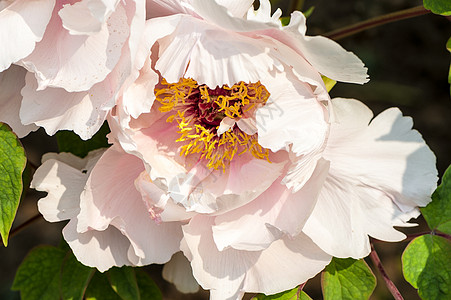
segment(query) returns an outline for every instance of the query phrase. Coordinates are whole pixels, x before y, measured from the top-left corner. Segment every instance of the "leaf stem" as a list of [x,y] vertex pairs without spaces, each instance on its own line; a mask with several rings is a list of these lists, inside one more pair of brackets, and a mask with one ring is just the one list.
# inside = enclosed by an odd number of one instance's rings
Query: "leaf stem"
[[419,6],[379,16],[354,24],[353,24],[327,33],[323,35],[334,40],[338,40],[347,37],[365,30],[393,22],[414,17],[426,14],[431,11],[425,9],[422,5]]
[[41,216],[43,216],[39,213],[34,216],[20,225],[10,231],[9,237],[11,238],[17,234],[28,226],[40,219]]
[[307,282],[307,281],[299,285],[299,287],[298,287],[296,295],[298,297],[295,299],[300,299],[301,297],[301,293],[303,289]]
[[371,244],[371,249],[370,258],[376,267],[383,278],[387,287],[393,296],[395,300],[404,300],[404,299],[399,291],[391,280],[388,276],[384,268],[376,251],[372,243]]

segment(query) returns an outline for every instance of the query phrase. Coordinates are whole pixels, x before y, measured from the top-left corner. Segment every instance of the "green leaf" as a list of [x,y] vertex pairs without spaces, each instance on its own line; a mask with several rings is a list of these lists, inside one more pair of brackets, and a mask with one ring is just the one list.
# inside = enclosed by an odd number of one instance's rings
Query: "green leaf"
[[113,289],[122,299],[127,300],[137,300],[141,299],[139,290],[134,269],[131,267],[122,267],[120,268],[114,267],[107,272],[107,276],[109,277],[110,283]]
[[313,13],[315,8],[315,6],[312,6],[310,7],[305,11],[303,13],[306,18],[310,17]]
[[418,289],[419,295],[422,299],[447,300],[451,299],[451,242],[439,236],[431,235],[424,235],[415,239],[409,243],[402,256],[403,273],[406,280],[414,287]]
[[105,273],[95,272],[89,284],[85,294],[85,300],[122,300],[119,296],[112,288]]
[[321,76],[325,84],[327,91],[330,92],[330,90],[334,87],[337,82],[336,81],[331,79],[327,77],[322,75],[323,76]]
[[326,268],[322,275],[322,285],[324,300],[350,299],[354,300],[361,299],[369,299],[376,285],[376,278],[364,260],[356,260],[349,258],[345,259],[333,258],[330,264]]
[[75,257],[72,252],[68,252],[62,266],[61,273],[61,286],[60,284],[62,299],[65,300],[82,300],[86,290],[88,284],[95,271],[95,269],[82,265]]
[[12,289],[20,291],[22,300],[51,300],[60,299],[60,291],[59,287],[60,281],[60,273],[61,265],[67,252],[55,247],[47,246],[41,246],[32,250],[27,256],[19,267],[16,274],[13,284]]
[[19,204],[23,187],[22,180],[22,173],[26,164],[26,158],[24,150],[16,135],[11,130],[7,125],[0,123],[0,233],[2,237],[3,244],[7,247],[9,233],[16,214],[17,209]]
[[271,295],[265,296],[267,295],[260,294],[252,298],[251,300],[311,300],[311,298],[303,291],[301,291],[298,298],[298,289],[297,287],[293,289],[283,292],[277,294]]
[[108,141],[106,136],[110,131],[106,121],[96,134],[90,139],[86,141],[82,140],[78,135],[71,131],[59,131],[55,134],[60,152],[69,152],[80,157],[85,157],[90,151],[101,148],[105,147],[109,147]]
[[432,11],[433,13],[447,16],[451,14],[451,1],[447,0],[423,0],[423,4],[425,8]]
[[420,209],[429,227],[433,230],[439,230],[447,234],[451,234],[451,167],[448,167],[443,177],[440,185],[432,195],[432,201],[425,207]]
[[139,288],[141,299],[161,300],[163,298],[160,290],[153,280],[150,277],[145,271],[138,269],[136,271],[136,278]]
[[287,16],[288,17],[281,17],[280,20],[282,24],[282,26],[287,26],[290,22],[290,20],[291,18]]

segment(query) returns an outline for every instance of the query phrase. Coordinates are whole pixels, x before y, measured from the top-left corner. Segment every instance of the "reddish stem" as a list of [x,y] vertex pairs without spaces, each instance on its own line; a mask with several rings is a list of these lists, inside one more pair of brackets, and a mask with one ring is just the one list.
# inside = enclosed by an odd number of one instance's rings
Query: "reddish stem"
[[404,300],[404,299],[399,291],[391,280],[388,276],[372,243],[371,244],[371,249],[370,258],[376,267],[383,278],[387,287],[393,296],[395,300]]
[[31,224],[40,219],[41,215],[41,214],[37,213],[39,214],[37,214],[31,218],[15,228],[11,230],[9,236],[10,238],[14,236]]
[[365,30],[379,26],[385,24],[397,21],[422,15],[429,13],[430,11],[425,9],[422,5],[419,6],[384,15],[369,19],[365,21],[361,22],[332,31],[323,35],[329,38],[334,40],[338,40]]

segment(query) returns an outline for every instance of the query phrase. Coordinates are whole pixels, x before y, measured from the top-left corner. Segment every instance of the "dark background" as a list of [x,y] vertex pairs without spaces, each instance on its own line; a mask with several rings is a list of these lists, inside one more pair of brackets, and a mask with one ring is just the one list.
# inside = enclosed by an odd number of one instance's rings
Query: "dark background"
[[[370,82],[362,86],[350,84],[338,83],[331,92],[331,97],[345,97],[359,99],[371,108],[376,114],[392,106],[400,107],[404,114],[413,117],[416,130],[420,131],[428,144],[435,153],[440,177],[451,162],[451,113],[450,88],[447,82],[450,58],[445,46],[451,32],[450,20],[444,17],[431,14],[422,16],[385,25],[365,31],[338,41],[344,48],[357,54],[369,69]],[[306,0],[303,4],[297,1],[304,11],[315,5],[314,13],[307,19],[307,35],[323,35],[332,30],[380,15],[420,5],[423,1],[401,0],[366,0],[352,1]],[[40,219],[20,233],[10,238],[8,248],[0,246],[0,299],[19,299],[18,293],[9,291],[16,269],[31,248],[41,244],[58,245],[63,224],[51,224]],[[402,278],[400,256],[407,243],[379,243],[375,246],[388,273],[406,299],[419,299],[415,290]],[[29,159],[34,165],[39,165],[41,154],[48,151],[57,151],[56,139],[46,136],[41,130],[31,134],[23,140]],[[164,299],[208,299],[208,292],[203,292],[193,295],[178,294],[171,284],[164,282],[160,277],[161,266],[153,265],[146,268],[163,291]],[[36,201],[45,194],[29,191],[26,198],[21,202],[13,228],[37,214]],[[321,299],[320,278],[318,276],[307,283],[305,290],[314,299]],[[378,281],[377,288],[371,299],[393,299],[375,270]],[[297,5],[293,1],[273,0],[274,6],[280,6],[285,14]],[[402,231],[406,232],[420,232],[428,229],[420,217],[420,227]]]

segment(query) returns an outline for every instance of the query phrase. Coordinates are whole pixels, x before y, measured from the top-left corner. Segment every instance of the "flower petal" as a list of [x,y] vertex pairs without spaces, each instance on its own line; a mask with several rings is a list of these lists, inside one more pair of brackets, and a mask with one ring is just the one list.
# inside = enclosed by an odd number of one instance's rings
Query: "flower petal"
[[196,293],[199,289],[199,285],[193,276],[192,268],[188,259],[184,256],[182,252],[176,252],[172,257],[170,261],[165,264],[162,273],[163,278],[168,281],[172,283],[176,286],[177,290],[183,293]]
[[272,242],[281,237],[284,232],[294,237],[299,234],[304,224],[315,206],[317,198],[329,169],[329,162],[321,160],[316,170],[306,185],[299,191],[295,193],[282,184],[280,179],[275,182],[264,192],[259,197],[247,204],[234,210],[216,217],[212,230],[214,240],[220,252],[229,246],[238,250],[247,250],[254,251],[266,249]]
[[[64,28],[68,30],[71,35],[80,35],[97,33],[101,30],[103,25],[108,18],[114,11],[120,0],[83,0],[72,4],[67,4],[57,13],[61,18]],[[83,23],[79,21],[83,19]]]
[[68,93],[66,90],[59,88],[50,88],[40,91],[35,91],[38,87],[36,80],[32,73],[28,73],[25,78],[26,84],[22,91],[23,100],[20,112],[20,118],[24,124],[34,124],[44,127],[46,131],[49,135],[53,135],[56,131],[65,129],[72,130],[76,133],[83,139],[89,139],[102,126],[108,112],[102,109],[105,100],[110,98],[101,85],[97,85],[91,90],[87,92]]
[[68,243],[77,259],[82,263],[90,267],[95,267],[101,272],[103,272],[114,266],[133,265],[129,259],[129,250],[131,247],[130,242],[119,230],[112,226],[102,231],[91,230],[84,233],[77,232],[77,220],[73,219],[64,227],[63,232],[64,238]]
[[142,161],[136,157],[126,153],[116,146],[111,146],[100,159],[91,173],[87,183],[86,188],[82,195],[80,205],[81,209],[78,219],[77,231],[81,233],[91,230],[104,230],[110,225],[116,226],[130,241],[134,251],[139,260],[132,262],[136,265],[167,262],[178,249],[181,237],[181,230],[179,222],[168,222],[157,224],[149,213],[141,196],[135,187],[134,181],[144,169]]
[[35,44],[41,40],[44,34],[47,25],[52,15],[52,12],[55,5],[55,0],[38,0],[34,1],[24,0],[15,0],[8,6],[0,11],[0,39],[3,45],[0,48],[0,72],[8,68],[13,63],[14,63],[30,54],[35,49]]
[[20,138],[26,136],[29,132],[37,130],[37,126],[33,124],[27,125],[22,125],[19,115],[22,99],[21,90],[25,84],[25,79],[26,70],[18,66],[13,65],[8,69],[0,73],[0,122],[7,123],[18,136]]
[[[126,11],[120,4],[108,20],[108,25],[103,27],[99,32],[88,36],[72,35],[62,27],[61,20],[57,13],[63,4],[58,2],[43,39],[37,45],[32,54],[20,61],[28,70],[34,73],[38,81],[38,89],[41,90],[47,87],[56,87],[63,88],[70,92],[86,91],[96,83],[104,80],[107,75],[111,72],[119,60],[123,46],[129,35],[129,29]],[[55,49],[54,52],[48,49]]]
[[329,262],[331,257],[322,251],[306,236],[301,234],[293,238],[280,239],[271,244],[268,248],[262,251],[242,251],[229,248],[219,252],[212,238],[211,227],[214,221],[214,217],[196,216],[189,224],[183,226],[184,235],[188,251],[192,256],[191,265],[193,269],[194,276],[201,286],[206,289],[211,289],[211,299],[237,299],[245,292],[261,292],[267,294],[272,294],[292,288],[314,276],[322,270]]
[[436,187],[437,173],[435,166],[435,157],[418,132],[412,129],[412,122],[410,118],[404,117],[398,109],[388,109],[375,118],[370,122],[372,115],[371,111],[359,101],[350,99],[334,99],[332,103],[336,114],[337,122],[332,124],[327,146],[323,157],[331,161],[330,173],[316,205],[303,230],[316,243],[325,251],[333,256],[361,258],[367,255],[370,250],[368,236],[387,241],[399,241],[406,237],[392,226],[412,226],[406,221],[419,215],[416,206],[425,206],[430,200],[430,196]]

